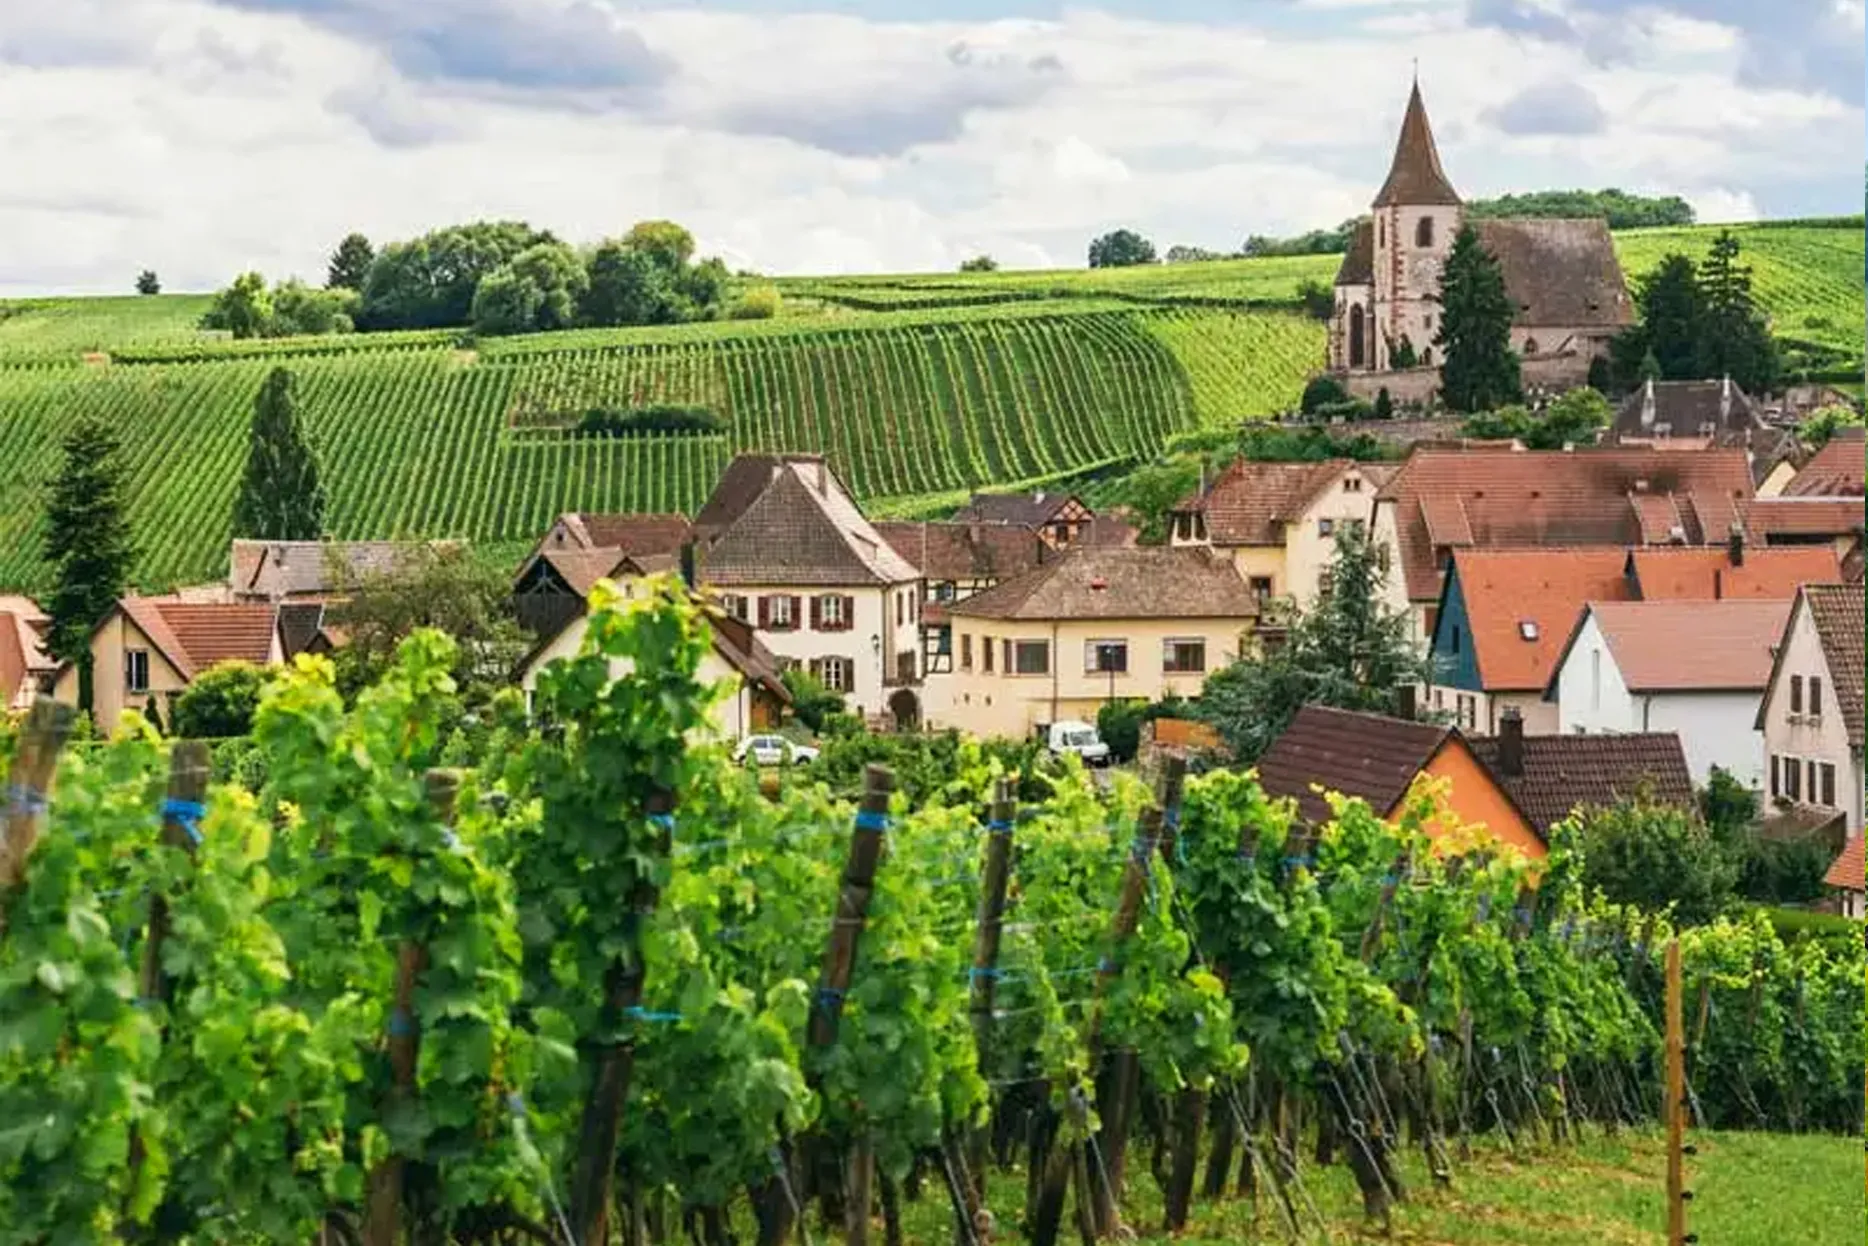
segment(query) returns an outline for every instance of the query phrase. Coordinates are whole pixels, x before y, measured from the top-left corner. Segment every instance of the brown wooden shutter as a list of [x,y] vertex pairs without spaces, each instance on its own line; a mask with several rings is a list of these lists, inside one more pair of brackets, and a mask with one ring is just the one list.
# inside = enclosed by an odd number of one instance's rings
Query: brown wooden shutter
[[801,596],[789,596],[790,622],[790,628],[796,630],[802,626],[802,609],[803,601]]
[[769,628],[771,620],[770,598],[762,595],[758,600],[757,615],[758,619],[757,626],[763,629]]
[[846,595],[842,597],[842,630],[852,630],[854,626],[854,609],[855,601],[854,597]]
[[822,596],[813,596],[810,601],[810,626],[813,631],[822,631]]

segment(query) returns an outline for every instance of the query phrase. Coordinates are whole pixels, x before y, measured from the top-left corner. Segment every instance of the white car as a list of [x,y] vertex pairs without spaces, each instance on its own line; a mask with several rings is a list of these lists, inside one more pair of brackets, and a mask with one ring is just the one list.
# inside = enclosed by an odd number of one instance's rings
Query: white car
[[776,767],[788,764],[803,765],[816,760],[819,754],[817,748],[795,743],[780,735],[755,735],[743,739],[734,752],[735,762],[753,764],[763,767]]

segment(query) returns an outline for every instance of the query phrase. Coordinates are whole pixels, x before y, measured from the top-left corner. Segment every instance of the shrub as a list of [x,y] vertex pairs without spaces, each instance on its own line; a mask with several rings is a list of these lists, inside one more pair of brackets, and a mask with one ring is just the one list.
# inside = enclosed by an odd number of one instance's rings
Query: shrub
[[752,287],[743,292],[730,309],[730,318],[737,320],[771,319],[777,317],[782,305],[782,296],[775,286],[767,284]]
[[650,432],[698,434],[723,432],[727,423],[718,413],[703,407],[658,404],[639,408],[619,409],[598,407],[587,410],[580,418],[575,428],[576,435],[583,437],[617,437]]
[[1584,884],[1592,890],[1600,889],[1610,901],[1657,911],[1673,905],[1675,918],[1683,924],[1704,924],[1733,908],[1738,869],[1696,812],[1656,803],[1644,796],[1609,808],[1580,809],[1570,820],[1580,828],[1584,854]]
[[828,690],[821,681],[802,668],[793,668],[783,674],[782,679],[792,698],[792,715],[815,733],[825,732],[830,717],[843,714],[845,702],[842,695]]
[[1327,322],[1333,317],[1335,310],[1335,296],[1332,288],[1313,278],[1306,278],[1298,286],[1297,294],[1306,315],[1314,319]]
[[1311,379],[1305,386],[1300,403],[1300,411],[1305,414],[1314,414],[1320,406],[1349,402],[1350,396],[1340,381],[1330,375],[1319,375]]
[[1373,418],[1380,420],[1391,420],[1394,416],[1394,407],[1392,397],[1387,387],[1382,387],[1378,393],[1373,408]]
[[249,735],[261,693],[270,676],[264,669],[249,662],[231,661],[217,665],[204,673],[176,700],[173,711],[173,735],[187,739],[219,739]]

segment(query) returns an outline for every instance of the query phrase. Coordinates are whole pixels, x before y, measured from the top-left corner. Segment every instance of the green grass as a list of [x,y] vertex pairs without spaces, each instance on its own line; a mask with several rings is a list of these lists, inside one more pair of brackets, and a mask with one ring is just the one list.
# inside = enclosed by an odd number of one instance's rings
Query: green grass
[[[1305,1169],[1304,1182],[1330,1231],[1326,1239],[1311,1221],[1309,1241],[1379,1241],[1428,1246],[1665,1246],[1665,1151],[1658,1134],[1625,1132],[1619,1140],[1605,1140],[1592,1128],[1585,1141],[1568,1148],[1545,1148],[1517,1159],[1491,1143],[1476,1145],[1471,1161],[1455,1161],[1452,1188],[1434,1190],[1415,1151],[1403,1159],[1410,1198],[1394,1215],[1392,1236],[1382,1237],[1363,1224],[1359,1199],[1346,1168]],[[1728,1133],[1692,1135],[1700,1155],[1688,1160],[1689,1230],[1720,1246],[1857,1246],[1863,1239],[1863,1171],[1859,1138]],[[1183,1246],[1229,1246],[1248,1241],[1284,1242],[1268,1202],[1256,1218],[1250,1202],[1196,1203],[1186,1234],[1174,1239],[1162,1233],[1162,1199],[1143,1155],[1133,1155],[1124,1219],[1146,1246],[1176,1241]],[[937,1187],[905,1215],[905,1236],[911,1246],[942,1246],[951,1241],[950,1212]],[[1000,1230],[995,1240],[1014,1241],[1023,1195],[1022,1176],[996,1178],[991,1200]]]
[[212,297],[205,294],[112,297],[0,300],[0,357],[74,357],[83,353],[127,347],[211,340],[214,336],[196,328]]

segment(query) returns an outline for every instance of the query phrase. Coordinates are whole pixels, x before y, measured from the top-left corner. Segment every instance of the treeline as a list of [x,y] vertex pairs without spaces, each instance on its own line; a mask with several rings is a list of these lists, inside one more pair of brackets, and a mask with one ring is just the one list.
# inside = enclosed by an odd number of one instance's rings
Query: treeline
[[[1678,196],[1642,196],[1610,188],[1598,191],[1556,190],[1514,194],[1466,202],[1465,208],[1468,218],[1525,217],[1556,218],[1604,218],[1611,230],[1692,225],[1697,220],[1692,206]],[[1330,229],[1317,229],[1284,239],[1255,234],[1247,239],[1238,257],[1340,253],[1346,250],[1360,218],[1351,218]],[[1173,248],[1168,257],[1173,261],[1176,252],[1185,252],[1181,259],[1226,258],[1194,248]]]
[[755,286],[734,297],[735,279],[719,258],[696,259],[693,235],[674,221],[641,221],[624,235],[581,249],[520,221],[482,221],[448,227],[378,248],[360,233],[347,236],[332,253],[323,290],[293,278],[270,288],[262,273],[247,272],[217,294],[202,326],[229,331],[236,338],[421,329],[458,328],[495,335],[584,327],[668,324],[733,317],[764,318],[776,315],[780,301],[772,286]]

